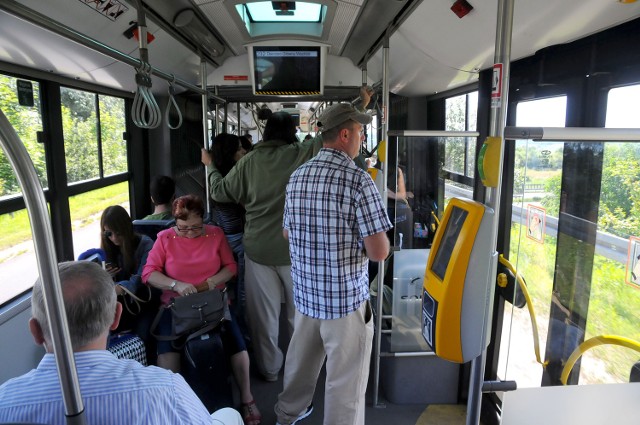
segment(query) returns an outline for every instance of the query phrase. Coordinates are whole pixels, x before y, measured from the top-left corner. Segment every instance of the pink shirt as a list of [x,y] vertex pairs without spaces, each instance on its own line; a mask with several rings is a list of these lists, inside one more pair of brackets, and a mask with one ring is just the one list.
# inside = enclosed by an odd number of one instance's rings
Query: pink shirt
[[[148,256],[142,275],[143,282],[147,283],[149,277],[155,270],[171,278],[189,284],[196,285],[219,272],[223,267],[228,266],[234,274],[237,273],[237,265],[227,241],[221,228],[209,225],[204,225],[205,234],[196,238],[179,237],[173,229],[168,229],[160,232],[155,243]],[[178,296],[176,292],[168,290],[163,290],[161,300],[164,305],[169,304],[170,298]]]

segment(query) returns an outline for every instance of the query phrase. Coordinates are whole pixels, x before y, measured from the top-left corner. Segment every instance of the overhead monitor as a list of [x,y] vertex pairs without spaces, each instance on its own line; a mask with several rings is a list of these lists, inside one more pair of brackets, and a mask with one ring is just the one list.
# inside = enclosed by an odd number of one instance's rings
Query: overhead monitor
[[269,46],[255,45],[249,47],[249,56],[252,82],[254,94],[259,95],[292,96],[314,96],[323,94],[325,48],[321,46]]
[[490,236],[493,210],[480,203],[466,199],[453,198],[449,202],[433,241],[426,268],[423,289],[422,329],[424,338],[438,356],[454,362],[464,363],[478,356],[486,346],[486,334],[483,326],[492,285],[488,282],[491,269],[496,263]]

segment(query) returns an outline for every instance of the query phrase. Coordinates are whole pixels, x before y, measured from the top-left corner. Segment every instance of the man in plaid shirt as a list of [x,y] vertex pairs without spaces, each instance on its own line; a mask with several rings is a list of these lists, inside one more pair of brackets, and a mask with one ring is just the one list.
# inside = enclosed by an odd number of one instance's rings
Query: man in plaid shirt
[[372,315],[369,299],[368,261],[383,261],[389,253],[389,242],[385,232],[392,227],[381,198],[370,176],[353,163],[361,145],[363,126],[371,122],[371,116],[358,112],[351,104],[341,103],[328,108],[319,118],[323,139],[323,146],[318,155],[291,174],[287,187],[282,231],[289,241],[296,312],[294,330],[285,362],[284,388],[275,407],[279,424],[292,424],[308,415],[319,372],[326,357],[327,367],[324,423],[333,425],[348,424],[364,424],[365,397],[373,333]]

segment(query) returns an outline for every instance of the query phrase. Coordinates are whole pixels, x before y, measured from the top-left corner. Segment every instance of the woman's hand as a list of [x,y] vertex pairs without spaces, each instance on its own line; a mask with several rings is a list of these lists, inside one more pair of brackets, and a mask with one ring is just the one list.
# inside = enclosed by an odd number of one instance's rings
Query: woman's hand
[[176,285],[173,290],[179,294],[181,296],[186,296],[198,292],[196,287],[193,285],[182,282],[177,282]]
[[216,278],[217,274],[213,276],[208,278],[206,281],[209,290],[216,288],[217,289],[222,290],[226,287],[226,283],[224,282],[218,282],[220,281]]
[[119,267],[111,263],[106,263],[105,268],[106,271],[110,274],[112,278],[116,276],[121,270]]

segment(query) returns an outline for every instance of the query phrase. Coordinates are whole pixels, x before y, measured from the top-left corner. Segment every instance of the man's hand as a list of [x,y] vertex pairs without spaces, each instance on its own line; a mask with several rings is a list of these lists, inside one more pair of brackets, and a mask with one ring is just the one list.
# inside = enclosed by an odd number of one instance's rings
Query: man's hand
[[360,87],[359,95],[361,100],[361,110],[365,110],[367,105],[370,103],[371,98],[375,92],[374,91],[370,86],[364,85]]

